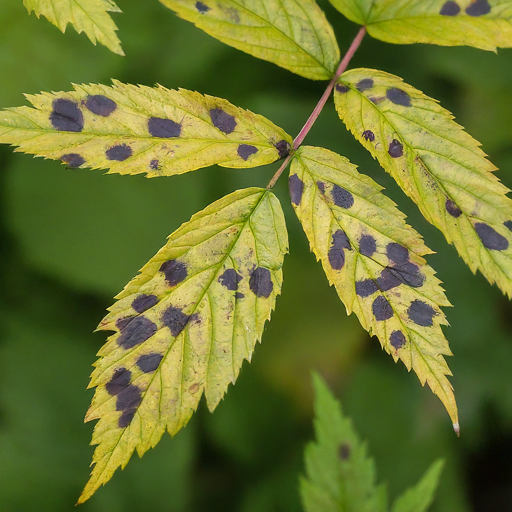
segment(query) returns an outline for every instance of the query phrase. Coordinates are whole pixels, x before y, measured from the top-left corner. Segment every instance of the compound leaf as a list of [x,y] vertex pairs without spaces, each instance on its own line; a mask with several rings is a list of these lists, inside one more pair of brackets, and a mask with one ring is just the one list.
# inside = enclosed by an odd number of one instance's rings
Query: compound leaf
[[340,117],[355,136],[393,177],[401,187],[418,205],[425,218],[441,230],[449,243],[453,243],[461,256],[474,273],[479,269],[491,284],[495,282],[505,294],[512,295],[512,202],[506,195],[508,190],[493,173],[496,169],[486,158],[477,141],[463,131],[462,127],[454,122],[452,115],[433,100],[395,76],[383,72],[366,69],[356,69],[345,73],[336,87],[335,98],[336,108]]
[[112,87],[101,85],[74,85],[74,92],[46,93],[26,96],[35,108],[23,107],[7,109],[0,113],[0,142],[20,146],[17,150],[62,161],[72,168],[85,167],[109,169],[111,173],[130,174],[147,173],[148,177],[179,174],[215,164],[227,167],[244,168],[267,164],[287,155],[292,139],[282,130],[265,118],[234,106],[225,100],[185,90],[169,90],[160,86],[154,88],[124,84],[114,81]]
[[301,477],[301,495],[306,512],[385,512],[387,508],[387,494],[384,485],[375,485],[375,469],[373,460],[367,456],[367,446],[359,440],[351,421],[343,416],[340,404],[334,397],[323,380],[316,373],[313,378],[315,393],[315,425],[316,442],[308,444],[305,450],[306,477]]
[[116,54],[124,55],[120,42],[115,32],[117,27],[107,12],[122,12],[113,0],[24,0],[24,4],[30,14],[33,10],[38,18],[42,15],[64,33],[68,23],[72,24],[78,33],[85,32],[93,44],[100,43],[104,45]]
[[430,1],[420,0],[331,0],[332,4],[347,17],[358,24],[366,25],[368,33],[375,38],[391,43],[401,44],[426,43],[448,46],[468,45],[482,49],[494,51],[497,47],[512,48],[512,0],[434,0]]
[[292,203],[308,238],[312,250],[321,261],[330,284],[334,285],[349,314],[354,311],[365,329],[378,337],[382,346],[395,360],[401,359],[408,369],[415,371],[423,386],[426,382],[444,404],[454,424],[454,429],[458,431],[457,407],[452,387],[445,375],[452,375],[442,355],[452,355],[441,328],[448,323],[439,306],[450,306],[431,267],[427,265],[422,256],[431,252],[424,244],[419,234],[404,222],[404,216],[390,199],[381,193],[382,188],[368,177],[358,173],[356,167],[343,157],[322,148],[300,147],[293,161],[289,181]]
[[244,359],[250,360],[256,343],[261,337],[265,322],[269,318],[282,284],[282,266],[284,255],[288,250],[287,232],[280,204],[273,194],[262,189],[252,188],[231,193],[195,215],[170,236],[168,242],[142,269],[117,297],[117,301],[98,328],[115,331],[100,351],[90,383],[97,388],[85,421],[98,419],[91,444],[98,445],[94,453],[91,477],[78,502],[85,502],[100,486],[108,481],[119,466],[124,468],[135,448],[140,456],[157,444],[166,429],[173,436],[187,423],[196,408],[203,393],[210,411],[214,409],[226,391],[230,382],[235,382]]
[[274,63],[304,77],[317,80],[330,79],[333,75],[340,56],[338,46],[332,29],[325,16],[314,0],[161,0],[163,4],[176,12],[179,16],[192,23],[214,37],[227,44],[257,57]]

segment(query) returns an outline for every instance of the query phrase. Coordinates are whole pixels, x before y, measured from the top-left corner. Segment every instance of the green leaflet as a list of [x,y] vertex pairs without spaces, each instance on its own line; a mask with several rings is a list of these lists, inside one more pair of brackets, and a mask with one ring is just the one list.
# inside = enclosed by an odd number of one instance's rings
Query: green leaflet
[[160,0],[168,7],[184,18],[214,37],[227,44],[257,57],[274,63],[304,77],[316,80],[330,79],[333,75],[340,57],[339,50],[332,28],[323,13],[314,0],[206,0],[202,1],[190,0]]
[[29,13],[34,12],[38,18],[42,15],[64,33],[68,23],[72,24],[78,33],[85,32],[93,44],[100,43],[104,45],[116,54],[124,55],[120,42],[115,32],[117,27],[107,12],[122,12],[113,0],[22,0]]
[[492,285],[495,281],[504,293],[512,297],[512,201],[505,195],[508,191],[493,173],[496,169],[485,157],[477,142],[453,121],[452,115],[432,99],[405,83],[398,77],[383,72],[367,69],[356,69],[343,74],[335,91],[335,104],[340,117],[355,136],[393,177],[401,187],[418,205],[425,218],[443,232],[449,243],[453,243],[461,256],[474,273],[479,269]]
[[94,431],[92,444],[99,445],[95,450],[91,477],[78,502],[85,502],[100,486],[108,481],[119,466],[125,467],[135,448],[140,456],[157,444],[166,429],[173,436],[189,421],[204,391],[208,408],[213,411],[231,383],[235,382],[244,359],[250,360],[256,343],[261,337],[264,325],[269,318],[282,284],[282,266],[284,255],[288,250],[287,232],[280,204],[273,194],[262,189],[252,188],[235,192],[217,201],[195,215],[170,236],[166,245],[142,268],[141,273],[127,285],[98,329],[116,331],[100,351],[91,380],[90,387],[96,386],[96,392],[85,421],[99,419]]
[[285,132],[263,117],[234,106],[225,100],[185,90],[169,90],[160,86],[155,88],[123,84],[114,80],[112,88],[102,85],[75,85],[75,92],[45,93],[27,97],[35,108],[21,107],[0,111],[0,142],[18,146],[20,151],[63,161],[71,168],[84,167],[110,169],[111,173],[130,174],[147,173],[148,177],[175,175],[216,164],[226,167],[245,168],[271,163],[288,154],[292,139]]
[[373,37],[391,43],[399,44],[426,43],[448,46],[466,45],[493,51],[498,47],[512,47],[512,0],[350,0],[331,0],[332,4],[347,17],[358,24],[366,25],[368,33]]
[[[384,512],[388,510],[386,489],[384,485],[375,486],[375,469],[373,460],[367,456],[367,447],[358,437],[350,420],[343,416],[340,403],[336,400],[323,380],[316,373],[313,377],[315,392],[315,424],[316,442],[308,444],[305,451],[305,461],[307,477],[301,477],[301,493],[304,506],[306,512]],[[419,483],[404,493],[394,504],[392,512],[426,512],[432,501],[444,463],[440,460],[433,463]]]
[[377,335],[383,348],[396,360],[401,359],[409,370],[414,369],[423,386],[426,381],[431,389],[442,400],[458,432],[457,408],[452,387],[445,375],[452,375],[442,355],[452,355],[441,328],[448,323],[439,306],[450,306],[431,267],[426,264],[422,256],[431,252],[424,244],[419,234],[404,222],[404,216],[390,199],[381,193],[382,188],[367,176],[361,175],[347,159],[322,148],[300,147],[292,164],[289,181],[292,203],[308,238],[312,250],[321,261],[330,284],[334,285],[349,314],[354,311],[362,325],[369,333]]

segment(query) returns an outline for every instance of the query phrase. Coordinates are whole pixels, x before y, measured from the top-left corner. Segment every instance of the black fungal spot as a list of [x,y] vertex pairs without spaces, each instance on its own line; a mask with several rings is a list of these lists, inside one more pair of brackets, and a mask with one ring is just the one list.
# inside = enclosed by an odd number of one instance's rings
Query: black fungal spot
[[451,16],[455,16],[459,13],[461,9],[459,5],[454,1],[447,1],[442,7],[440,11],[440,15]]
[[250,156],[258,152],[258,150],[255,146],[244,144],[240,144],[237,150],[238,155],[244,160],[247,161]]
[[158,170],[159,168],[159,160],[157,159],[152,159],[150,163],[150,168],[153,170]]
[[139,387],[133,384],[121,390],[117,395],[116,408],[117,411],[124,411],[137,408],[140,404],[142,400],[141,391]]
[[131,422],[132,421],[136,411],[136,409],[132,409],[124,411],[119,419],[118,424],[119,428],[124,428],[128,427]]
[[461,209],[450,199],[447,199],[445,205],[446,211],[452,216],[456,218],[458,218],[462,213]]
[[261,267],[257,267],[251,274],[249,282],[249,286],[252,292],[258,297],[263,297],[268,298],[273,290],[273,283],[271,279],[271,274],[269,270],[265,268]]
[[373,132],[370,130],[365,130],[362,135],[365,140],[368,141],[372,142],[375,140],[375,136]]
[[181,124],[169,119],[152,117],[148,121],[148,130],[151,135],[155,137],[162,138],[175,138],[180,136],[182,127]]
[[219,283],[226,288],[231,291],[236,291],[238,288],[238,283],[242,280],[242,276],[237,273],[234,269],[228,269],[217,279]]
[[391,143],[389,145],[388,152],[392,158],[398,158],[402,156],[403,154],[403,145],[398,140],[394,139],[393,139]]
[[106,156],[108,160],[115,161],[123,161],[132,156],[132,148],[125,144],[120,144],[122,145],[117,145],[110,148],[106,151]]
[[246,296],[243,293],[237,292],[235,294],[235,299],[242,299]]
[[373,79],[366,78],[368,79],[363,79],[359,81],[356,87],[358,91],[363,92],[372,88],[373,88],[374,83]]
[[335,205],[343,208],[348,209],[352,207],[354,203],[354,199],[352,194],[348,191],[342,188],[335,184],[332,189],[332,195]]
[[417,288],[421,287],[424,283],[425,277],[419,270],[418,266],[410,262],[407,262],[396,265],[392,268],[388,268],[389,272],[402,282],[401,283],[405,284],[412,287]]
[[162,264],[159,270],[164,273],[167,283],[171,286],[175,286],[186,279],[188,274],[186,265],[183,263],[176,260],[169,260]]
[[378,286],[380,290],[384,291],[388,291],[399,286],[403,282],[392,272],[390,268],[387,268],[382,271],[380,276],[377,280]]
[[131,378],[131,372],[124,368],[118,368],[115,372],[110,381],[105,386],[108,393],[113,396],[117,394],[128,386],[130,382]]
[[61,131],[80,132],[84,129],[84,122],[83,115],[77,104],[73,101],[61,98],[53,101],[52,105],[53,109],[50,115],[50,120],[54,128]]
[[367,257],[371,257],[376,251],[376,241],[374,237],[370,235],[362,235],[359,241],[359,252]]
[[418,325],[426,327],[429,327],[433,325],[433,317],[437,314],[435,310],[428,304],[424,302],[419,300],[413,301],[408,309],[408,315],[411,320]]
[[393,88],[388,89],[386,93],[386,97],[394,104],[407,107],[411,107],[411,99],[408,93],[398,88]]
[[507,239],[487,224],[483,223],[475,223],[474,227],[484,246],[489,249],[501,251],[508,249],[509,243]]
[[347,92],[351,89],[346,85],[337,83],[335,87],[336,91],[342,94],[348,93]]
[[196,9],[202,14],[203,14],[212,9],[206,5],[202,2],[201,1],[197,1],[195,4]]
[[321,193],[324,194],[325,194],[325,183],[321,182],[322,181],[317,181],[317,186]]
[[338,453],[339,457],[341,460],[345,460],[349,459],[351,452],[351,448],[349,444],[347,443],[343,443],[339,446]]
[[299,205],[301,201],[304,188],[304,184],[300,178],[295,173],[289,177],[289,190],[291,198],[292,203],[297,206]]
[[116,327],[117,327],[119,331],[121,331],[136,317],[129,317],[125,318],[121,318],[116,321]]
[[181,333],[189,321],[190,319],[190,315],[185,314],[181,309],[173,306],[171,306],[163,313],[162,320],[165,326],[169,328],[173,336],[176,337]]
[[163,355],[156,353],[149,354],[143,355],[138,358],[136,365],[145,373],[149,373],[155,371],[159,367],[160,363],[163,358]]
[[213,125],[225,134],[229,134],[233,132],[237,124],[235,118],[221,109],[217,108],[218,109],[211,109],[209,112]]
[[289,155],[291,148],[290,143],[285,140],[281,140],[275,144],[274,145],[278,152],[279,158],[281,159],[285,158]]
[[142,294],[134,299],[132,303],[132,308],[138,313],[142,313],[156,305],[158,302],[158,298],[154,295],[150,295]]
[[408,249],[397,243],[389,243],[386,248],[387,255],[389,259],[398,264],[402,264],[407,262],[409,258],[409,253]]
[[406,343],[406,339],[404,335],[401,331],[393,331],[390,336],[390,342],[393,347],[397,350],[402,348],[404,347]]
[[86,108],[90,111],[95,114],[103,117],[107,117],[111,114],[117,109],[117,105],[114,101],[107,97],[103,95],[90,95],[87,99],[85,103]]
[[393,310],[391,306],[385,297],[380,294],[374,301],[372,305],[372,310],[374,316],[377,321],[384,321],[389,319],[393,317]]
[[157,325],[143,316],[139,316],[132,320],[121,329],[121,334],[117,340],[118,345],[126,349],[132,348],[146,341],[157,332]]
[[344,249],[351,250],[350,242],[344,231],[338,230],[333,234],[332,239],[332,244],[329,250],[328,255],[329,262],[333,270],[340,270],[343,268],[345,261],[345,254]]
[[510,220],[508,220],[503,223],[506,228],[510,231],[512,231],[512,221]]
[[487,14],[491,11],[491,7],[488,0],[477,0],[467,7],[465,11],[469,16],[477,17],[483,15]]
[[74,153],[69,153],[71,154],[66,154],[61,156],[60,160],[66,163],[67,163],[70,168],[76,168],[81,167],[84,163],[85,165],[85,160],[81,155]]
[[356,294],[361,297],[368,297],[372,295],[379,290],[377,285],[372,279],[365,280],[356,282]]

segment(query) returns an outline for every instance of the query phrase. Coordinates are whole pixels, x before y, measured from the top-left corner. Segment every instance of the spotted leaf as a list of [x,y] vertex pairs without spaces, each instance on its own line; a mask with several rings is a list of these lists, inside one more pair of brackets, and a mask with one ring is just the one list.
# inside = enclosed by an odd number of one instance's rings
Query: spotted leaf
[[111,173],[130,174],[147,173],[148,177],[174,175],[216,164],[226,167],[244,168],[267,164],[286,156],[290,148],[291,139],[285,132],[263,117],[234,106],[225,100],[185,90],[169,90],[160,86],[155,88],[122,84],[115,80],[112,87],[100,85],[75,85],[75,91],[66,93],[44,93],[27,97],[35,108],[23,107],[8,109],[0,112],[0,142],[20,146],[17,150],[62,161],[71,168],[84,167],[110,169]]
[[98,419],[91,444],[98,445],[94,453],[91,477],[80,498],[80,503],[88,499],[100,486],[108,481],[119,466],[124,468],[135,448],[140,456],[156,445],[166,430],[173,435],[186,425],[204,392],[208,408],[213,411],[225,393],[229,384],[235,382],[244,359],[250,360],[256,343],[261,337],[265,322],[269,319],[282,283],[282,266],[284,255],[288,250],[287,233],[280,204],[273,194],[262,189],[254,188],[236,192],[219,200],[195,215],[170,236],[168,242],[142,269],[117,297],[116,301],[98,329],[115,331],[100,351],[90,385],[97,388],[85,421]]
[[181,17],[191,22],[212,36],[227,44],[257,57],[274,63],[282,67],[307,78],[319,80],[332,78],[340,56],[338,46],[331,26],[314,0],[215,0],[161,0],[163,4],[173,10]]
[[69,22],[72,24],[78,33],[85,32],[93,44],[98,42],[117,54],[124,55],[120,42],[116,34],[117,27],[109,15],[108,12],[122,12],[113,0],[22,0],[29,13],[34,12],[38,18],[42,15],[64,33]]
[[439,306],[450,306],[432,268],[426,264],[423,256],[431,252],[424,244],[419,234],[404,222],[404,216],[390,199],[381,193],[382,188],[368,177],[358,173],[355,166],[339,155],[321,148],[301,147],[293,161],[289,181],[293,205],[310,243],[310,247],[322,264],[330,284],[334,285],[349,314],[355,312],[361,324],[369,333],[377,335],[383,348],[396,361],[400,358],[408,369],[415,371],[423,386],[426,382],[444,404],[457,430],[458,426],[457,409],[452,387],[445,375],[452,375],[442,355],[452,355],[440,326],[448,323]]
[[433,0],[429,1],[421,0],[331,0],[332,4],[347,17],[358,24],[366,25],[368,33],[375,38],[391,43],[401,44],[426,43],[448,46],[468,45],[482,49],[494,51],[497,47],[512,48],[512,0]]
[[474,273],[478,269],[492,283],[496,282],[503,292],[512,297],[512,202],[506,195],[508,190],[493,173],[496,169],[486,158],[478,143],[453,121],[453,117],[435,101],[393,75],[369,69],[357,69],[343,74],[335,94],[335,101],[338,114],[352,132],[417,204],[425,218],[441,230],[449,243],[453,243],[461,256]]

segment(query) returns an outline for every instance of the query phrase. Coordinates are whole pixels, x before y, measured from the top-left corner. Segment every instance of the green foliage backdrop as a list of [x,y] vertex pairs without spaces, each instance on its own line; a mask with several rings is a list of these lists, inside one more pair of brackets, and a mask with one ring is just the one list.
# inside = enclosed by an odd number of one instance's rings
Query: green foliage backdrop
[[[343,154],[381,185],[437,254],[429,258],[455,308],[444,310],[452,327],[444,328],[456,358],[449,359],[458,400],[462,437],[455,438],[439,400],[390,359],[382,356],[377,339],[370,339],[353,316],[349,318],[308,247],[288,200],[285,178],[274,189],[283,200],[294,258],[288,258],[282,295],[277,301],[277,311],[250,366],[244,364],[236,387],[231,387],[213,416],[202,403],[197,414],[173,440],[166,435],[157,449],[134,461],[81,508],[87,512],[157,510],[183,511],[300,512],[298,485],[304,444],[313,438],[311,368],[317,369],[330,383],[362,438],[367,439],[391,498],[416,482],[434,459],[443,456],[447,461],[433,512],[505,510],[512,504],[512,389],[509,366],[512,359],[512,308],[506,299],[480,275],[474,277],[440,233],[423,219],[415,206],[341,125],[333,108],[326,108],[305,141]],[[160,180],[148,180],[140,176],[102,176],[103,171],[73,170],[0,147],[0,255],[4,280],[0,304],[0,511],[35,510],[57,512],[71,510],[88,476],[92,448],[88,447],[93,425],[82,422],[93,392],[85,390],[97,350],[104,344],[104,333],[91,333],[116,294],[164,243],[166,236],[208,204],[239,188],[266,185],[279,164],[248,170],[218,168]],[[322,93],[325,84],[312,82],[219,43],[157,2],[118,1],[124,14],[113,14],[127,58],[121,58],[68,27],[65,35],[46,21],[28,15],[21,1],[0,0],[0,108],[23,103],[21,92],[69,90],[69,82],[110,84],[110,77],[129,83],[191,89],[226,98],[235,105],[264,115],[291,134],[297,134]],[[499,56],[473,49],[388,45],[367,37],[350,66],[384,69],[441,101],[490,154],[503,182],[512,188],[512,71],[512,50],[499,50]],[[333,25],[343,53],[358,30],[326,2],[319,2]]]

